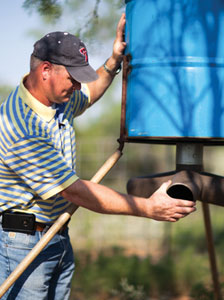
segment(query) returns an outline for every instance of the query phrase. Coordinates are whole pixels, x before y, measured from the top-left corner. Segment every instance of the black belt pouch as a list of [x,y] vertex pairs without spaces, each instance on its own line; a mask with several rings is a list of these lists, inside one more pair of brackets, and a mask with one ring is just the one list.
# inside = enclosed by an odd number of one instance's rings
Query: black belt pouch
[[30,234],[33,234],[35,229],[35,216],[34,214],[30,214],[17,212],[4,211],[2,215],[2,226],[3,230],[18,232]]

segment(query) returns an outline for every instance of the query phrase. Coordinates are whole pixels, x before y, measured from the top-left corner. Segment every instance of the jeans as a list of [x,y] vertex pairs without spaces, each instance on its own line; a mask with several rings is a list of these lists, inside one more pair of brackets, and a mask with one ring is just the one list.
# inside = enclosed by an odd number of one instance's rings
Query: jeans
[[[73,252],[68,234],[68,229],[65,229],[62,234],[56,234],[54,237],[23,273],[1,299],[2,300],[23,300],[27,299],[38,300],[65,300],[69,299],[71,281],[74,270],[74,265]],[[45,232],[37,232],[33,235],[15,232],[3,231],[0,221],[0,285],[5,281],[10,274],[41,238]]]

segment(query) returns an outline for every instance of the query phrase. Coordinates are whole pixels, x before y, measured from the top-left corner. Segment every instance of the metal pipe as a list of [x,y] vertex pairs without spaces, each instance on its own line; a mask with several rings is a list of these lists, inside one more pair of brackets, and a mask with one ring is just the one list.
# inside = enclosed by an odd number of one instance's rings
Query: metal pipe
[[199,172],[203,170],[203,144],[199,143],[195,144],[196,143],[178,143],[176,146],[176,171],[186,170]]
[[126,108],[127,89],[127,81],[128,73],[130,69],[129,63],[130,57],[129,55],[124,55],[123,60],[123,64],[122,83],[122,96],[121,109],[121,113],[120,132],[120,141],[124,142],[126,134],[125,126],[126,118],[125,114]]
[[197,173],[192,171],[187,170],[183,170],[179,172],[178,172],[173,176],[171,185],[167,188],[167,193],[170,197],[195,201],[200,199],[201,192],[202,188],[202,182],[200,174]]
[[213,238],[211,221],[210,214],[209,205],[206,203],[202,203],[203,214],[204,218],[204,222],[206,234],[206,238],[208,251],[210,264],[210,267],[212,275],[212,279],[214,288],[214,292],[215,300],[222,300],[221,290],[220,288],[219,277],[217,267],[215,251],[214,242]]
[[224,206],[224,177],[204,172],[198,172],[187,170],[183,170],[179,171],[174,171],[163,173],[150,175],[148,176],[131,178],[127,184],[127,189],[128,193],[138,196],[145,197],[150,197],[162,183],[166,181],[171,180],[171,184],[168,188],[167,192],[171,197],[192,200],[198,200],[202,202],[222,206]]
[[202,166],[203,164],[203,145],[200,143],[197,144],[193,143],[177,143],[176,148],[176,165],[179,166],[187,165],[190,166],[195,166],[193,165]]

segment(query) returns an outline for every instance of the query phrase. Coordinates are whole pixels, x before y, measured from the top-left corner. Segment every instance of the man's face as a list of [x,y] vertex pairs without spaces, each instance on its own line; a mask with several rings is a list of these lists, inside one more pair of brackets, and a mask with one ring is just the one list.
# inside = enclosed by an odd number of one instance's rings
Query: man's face
[[72,78],[64,66],[54,65],[52,65],[51,75],[49,79],[49,81],[48,98],[51,103],[63,103],[69,101],[70,98],[74,90],[80,90],[81,86],[81,84]]

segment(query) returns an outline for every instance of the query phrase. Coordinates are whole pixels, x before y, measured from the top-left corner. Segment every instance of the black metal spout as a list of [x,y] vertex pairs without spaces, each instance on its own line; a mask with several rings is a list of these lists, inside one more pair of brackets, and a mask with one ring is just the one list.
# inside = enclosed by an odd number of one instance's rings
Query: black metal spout
[[202,186],[202,180],[200,174],[196,172],[187,170],[183,170],[181,171],[176,173],[171,180],[172,180],[172,182],[170,186],[167,190],[167,194],[172,197],[175,198],[190,200],[195,201],[200,199],[200,197]]
[[203,202],[217,205],[224,206],[224,177],[204,172],[199,172],[187,170],[183,170],[179,171],[174,171],[142,177],[133,178],[128,181],[127,188],[128,193],[131,194],[142,197],[150,197],[159,187],[162,183],[171,180],[171,183],[167,190],[167,192],[170,197],[195,201],[198,200]]
[[190,188],[187,186],[183,184],[179,183],[179,184],[172,185],[167,191],[167,193],[170,197],[175,198],[188,200],[195,201],[194,196]]

